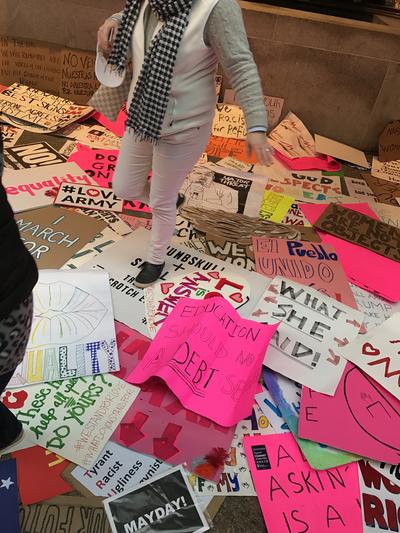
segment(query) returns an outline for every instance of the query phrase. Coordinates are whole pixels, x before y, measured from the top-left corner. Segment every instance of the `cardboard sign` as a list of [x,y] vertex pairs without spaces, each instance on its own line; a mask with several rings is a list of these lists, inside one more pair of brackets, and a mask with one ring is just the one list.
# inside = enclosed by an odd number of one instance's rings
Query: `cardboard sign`
[[252,318],[259,322],[270,324],[280,321],[280,325],[273,337],[264,360],[264,365],[288,377],[325,394],[334,395],[346,363],[338,354],[338,349],[355,339],[362,324],[362,313],[324,295],[316,290],[278,276],[269,286],[252,314]]
[[247,153],[246,143],[244,140],[234,139],[230,139],[212,135],[206,148],[206,152],[209,157],[214,157],[220,159],[229,156],[233,157],[242,161],[256,163],[256,158],[254,155],[250,158],[248,158]]
[[329,245],[312,243],[300,241],[288,241],[280,239],[270,239],[262,237],[253,237],[253,247],[256,263],[257,272],[271,279],[280,275],[316,289],[325,294],[352,307],[356,308],[354,297],[335,250]]
[[62,474],[69,464],[64,458],[39,446],[33,446],[35,447],[11,453],[17,462],[19,492],[22,504],[29,505],[43,501],[72,491],[72,487],[62,478]]
[[231,168],[242,171],[243,172],[251,172],[254,166],[253,164],[246,162],[241,161],[235,158],[229,156],[224,158],[217,161],[216,164],[223,167],[227,168]]
[[400,364],[399,360],[400,350],[400,312],[394,314],[385,322],[371,331],[366,340],[361,337],[343,348],[340,353],[347,359],[355,364],[400,400]]
[[363,533],[361,515],[358,501],[359,495],[358,469],[356,464],[319,472],[313,471],[305,460],[291,434],[280,434],[275,435],[248,437],[244,439],[246,453],[266,525],[269,533],[281,533],[285,531],[306,531],[322,533],[335,532],[345,532],[350,526],[352,533]]
[[[283,107],[284,103],[284,99],[282,98],[270,96],[264,96],[264,101],[265,107],[267,114],[267,118],[268,128],[274,128],[279,121]],[[233,89],[225,89],[224,94],[224,103],[238,105],[237,95]]]
[[182,467],[177,467],[129,492],[104,500],[105,509],[110,522],[113,533],[131,533],[140,532],[153,533],[163,531],[167,532],[174,531],[184,531],[188,533],[201,533],[209,530],[209,526],[192,490]]
[[296,225],[309,227],[311,226],[302,212],[297,203],[293,203],[283,218],[281,222],[284,224],[292,225],[296,226]]
[[49,205],[53,203],[56,192],[61,184],[65,182],[77,185],[83,184],[88,185],[96,185],[90,178],[85,175],[75,163],[65,163],[38,168],[19,170],[13,170],[5,169],[2,178],[2,182],[6,190],[9,202],[15,213]]
[[160,329],[141,363],[133,371],[127,380],[131,383],[143,383],[153,376],[160,377],[176,395],[185,407],[226,427],[236,424],[250,414],[265,352],[271,338],[277,328],[277,324],[270,326],[261,326],[251,321],[242,319],[232,306],[223,298],[217,296],[201,301],[185,298],[179,301]]
[[351,288],[353,293],[359,310],[364,313],[363,324],[368,332],[373,328],[380,325],[388,319],[395,313],[400,311],[400,302],[394,304],[356,286],[351,284]]
[[75,151],[69,158],[67,162],[74,162],[101,187],[112,188],[112,180],[119,154],[118,150],[105,150],[91,149],[83,145],[78,144],[76,153]]
[[65,163],[67,159],[66,157],[60,154],[48,144],[44,142],[40,142],[28,145],[19,145],[5,149],[4,154],[4,162],[6,167],[15,169],[32,168],[43,166]]
[[246,139],[247,134],[246,123],[243,112],[239,106],[224,104],[216,104],[216,110],[212,127],[212,135],[236,139]]
[[376,220],[363,214],[336,204],[330,204],[320,217],[314,222],[314,226],[321,230],[346,240],[350,242],[364,247],[373,252],[377,253],[395,261],[400,261],[400,230],[382,222]]
[[322,470],[350,463],[359,459],[356,455],[320,444],[316,441],[306,440],[299,437],[298,429],[300,410],[300,404],[302,388],[301,385],[277,373],[273,372],[268,369],[264,369],[263,374],[264,381],[272,397],[301,450],[311,467],[317,470]]
[[[147,382],[142,388],[136,402],[130,407],[111,439],[127,448],[157,457],[162,460],[175,465],[185,463],[188,470],[204,478],[218,482],[223,471],[225,460],[228,456],[235,428],[225,428],[216,424],[205,418],[185,409],[176,397],[161,380]],[[116,375],[124,380],[144,357],[150,345],[150,340],[124,325],[116,322],[117,338],[121,369]]]
[[93,149],[106,150],[119,150],[121,146],[121,138],[116,135],[101,125],[88,126],[84,124],[73,124],[63,129],[60,133],[66,136],[74,138],[77,141]]
[[376,177],[374,177],[369,174],[363,174],[364,179],[373,192],[378,202],[381,203],[394,206],[398,208],[398,203],[396,198],[400,196],[400,183],[396,182],[392,182],[387,180]]
[[394,531],[400,527],[400,520],[398,512],[399,504],[400,487],[394,484],[380,472],[375,470],[370,464],[363,460],[359,462],[359,474],[362,510],[363,514],[364,529],[364,533],[370,533]]
[[277,150],[288,158],[313,157],[316,155],[314,139],[302,122],[294,113],[290,112],[285,117],[274,129],[269,135],[270,144]]
[[95,209],[105,211],[118,212],[122,212],[123,208],[123,200],[116,196],[112,189],[81,185],[77,186],[63,183],[60,187],[54,203],[63,206],[75,207]]
[[[86,216],[100,220],[104,221],[112,232],[120,236],[124,236],[130,234],[132,231],[132,229],[121,217],[114,213],[110,212],[105,212],[96,210],[84,209],[78,209],[74,210]],[[129,217],[130,219],[133,217]]]
[[400,417],[400,402],[372,379],[350,363],[348,363],[334,398],[304,388],[301,400],[301,407],[299,427],[299,434],[302,438],[309,439],[376,460],[395,464],[399,463],[400,439],[400,434],[392,429],[398,425]]
[[[145,335],[149,334],[146,324],[143,289],[137,288],[133,282],[140,268],[145,260],[150,240],[150,233],[142,227],[132,234],[108,248],[104,252],[85,264],[85,268],[98,268],[103,269],[110,273],[110,282],[115,318]],[[195,269],[201,272],[208,272],[217,271],[222,273],[228,267],[223,261],[197,252],[193,252],[189,249],[170,245],[167,251],[166,266],[160,278],[161,282],[167,282],[179,273],[186,272],[191,272]],[[245,279],[251,288],[250,300],[242,309],[242,316],[247,316],[256,302],[260,297],[265,286],[265,278],[259,274],[248,272],[231,264],[228,271]]]
[[158,459],[130,450],[110,441],[99,455],[98,459],[91,469],[86,469],[77,467],[72,470],[71,475],[93,495],[105,498],[120,494],[151,479],[155,476],[171,468],[170,466]]
[[391,205],[380,203],[375,203],[371,206],[373,211],[377,214],[382,221],[386,223],[394,226],[400,229],[400,207],[396,207]]
[[[363,247],[359,246],[337,237],[323,232],[320,234],[324,244],[331,244],[337,252],[348,279],[358,286],[376,294],[390,301],[395,302],[400,300],[400,285],[392,283],[392,279],[399,279],[400,273],[400,265],[396,262],[388,259]],[[323,213],[327,207],[326,205],[316,205],[302,204],[301,207],[307,218],[313,225]],[[354,211],[375,219],[375,214],[366,203],[356,205],[344,205]],[[353,261],[356,256],[358,261]],[[382,276],[382,272],[385,272],[385,276]]]
[[375,196],[372,190],[367,184],[365,180],[351,177],[346,177],[344,178],[348,193],[352,197],[363,198],[366,202],[368,198],[375,201]]
[[19,518],[18,514],[19,510],[19,503],[16,462],[13,458],[9,460],[4,461],[0,461],[0,511],[1,529],[2,533],[19,533],[20,529]]
[[203,299],[207,299],[214,296],[223,296],[236,309],[246,304],[250,298],[250,288],[246,280],[228,272],[222,272],[215,271],[207,273],[194,272],[172,278],[167,282],[157,283],[144,289],[145,299],[147,326],[152,337],[154,336],[181,298]]
[[85,263],[97,256],[110,246],[122,239],[122,237],[118,235],[109,228],[106,228],[89,243],[78,252],[69,260],[63,265],[63,269],[71,269],[82,268]]
[[68,497],[59,497],[56,502],[52,501],[51,504],[45,503],[20,507],[20,520],[23,533],[35,533],[38,531],[49,533],[58,533],[64,529],[69,532],[102,533],[112,533],[109,524],[101,499],[95,498]]
[[59,154],[67,158],[69,157],[72,152],[76,149],[76,142],[73,140],[62,136],[57,134],[30,132],[32,131],[23,130],[23,132],[16,143],[17,146],[24,145],[32,145],[42,143],[48,145]]
[[71,101],[18,83],[15,83],[0,94],[0,115],[3,121],[12,125],[19,126],[32,131],[36,131],[45,133],[55,131],[83,118],[92,112],[92,108],[85,106],[80,106]]
[[5,149],[9,147],[14,146],[23,133],[24,130],[14,126],[2,124],[0,128],[3,140],[3,145]]
[[380,162],[378,158],[374,155],[372,163],[371,175],[374,177],[394,183],[400,184],[400,159],[386,162]]
[[119,369],[111,296],[107,273],[99,272],[42,270],[39,275],[39,281],[34,290],[34,307],[32,328],[26,351],[25,357],[14,373],[8,387],[19,387],[23,385],[113,372]]
[[363,152],[347,145],[319,135],[315,135],[315,148],[317,152],[331,156],[340,160],[346,161],[363,168],[369,168],[369,164]]
[[400,120],[396,120],[388,124],[383,131],[379,137],[379,161],[384,162],[398,160],[400,159]]
[[4,393],[2,400],[5,406],[9,408],[21,422],[26,432],[35,443],[85,468],[91,468],[117,425],[138,394],[138,389],[109,374],[83,378],[71,378],[67,380],[29,386],[23,389],[9,390]]
[[35,259],[40,269],[59,268],[80,250],[90,241],[107,227],[105,222],[87,218],[80,214],[51,206],[21,213],[15,217],[20,232],[21,238],[28,250]]
[[266,181],[264,176],[241,172],[233,169],[226,169],[208,162],[206,165],[195,167],[185,180],[180,192],[185,195],[185,206],[192,207],[198,207],[206,209],[217,209],[233,213],[240,213],[249,216],[258,217],[264,191]]
[[283,219],[288,212],[295,200],[293,197],[287,196],[280,194],[275,193],[271,191],[265,190],[259,215],[264,220],[270,220],[276,222],[282,222]]

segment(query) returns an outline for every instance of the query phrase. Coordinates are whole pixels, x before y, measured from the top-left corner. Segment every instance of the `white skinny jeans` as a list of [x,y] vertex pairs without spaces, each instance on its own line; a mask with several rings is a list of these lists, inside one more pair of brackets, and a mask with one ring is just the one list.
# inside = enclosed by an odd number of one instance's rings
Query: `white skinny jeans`
[[[211,132],[211,124],[206,125],[169,136],[162,137],[157,145],[147,142],[142,142],[135,139],[134,135],[126,131],[122,140],[120,153],[113,179],[113,189],[118,196],[127,200],[137,200],[147,204],[152,208],[152,219],[151,244],[148,252],[147,261],[153,264],[163,264],[168,247],[176,225],[176,204],[179,191],[186,177],[191,171],[200,158],[208,142]],[[152,169],[151,182],[147,180],[150,169]]]

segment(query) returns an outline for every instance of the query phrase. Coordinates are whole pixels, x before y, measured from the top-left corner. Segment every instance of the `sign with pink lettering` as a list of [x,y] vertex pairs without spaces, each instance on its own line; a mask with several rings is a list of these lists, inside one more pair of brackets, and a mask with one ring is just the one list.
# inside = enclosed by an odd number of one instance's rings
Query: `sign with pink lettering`
[[394,313],[389,319],[379,326],[369,332],[367,340],[361,336],[353,342],[341,350],[341,355],[359,367],[398,399],[400,399],[400,313]]
[[21,170],[15,170],[5,169],[2,179],[2,182],[6,190],[8,200],[14,212],[20,212],[53,204],[54,199],[61,184],[64,182],[74,185],[96,185],[96,183],[88,176],[74,163],[59,164]]
[[54,202],[55,204],[63,206],[84,208],[93,209],[104,211],[122,212],[123,208],[123,200],[116,196],[112,189],[97,187],[80,185],[78,186],[63,183],[60,187]]
[[338,354],[338,348],[346,345],[356,337],[362,324],[363,314],[311,288],[277,276],[269,286],[252,314],[252,318],[258,322],[271,324],[281,321],[263,360],[266,366],[300,383],[325,394],[334,395],[347,361]]
[[[220,480],[229,453],[236,427],[226,428],[214,423],[210,420],[184,408],[181,403],[161,380],[150,380],[142,386],[137,399],[131,406],[113,435],[112,440],[130,449],[153,456],[174,465],[186,464],[188,470],[203,478],[217,482]],[[130,373],[144,357],[150,345],[149,339],[119,322],[115,322],[117,343],[120,362],[120,371],[115,375],[125,380]]]
[[321,244],[302,241],[291,241],[253,236],[253,248],[256,261],[256,271],[270,278],[281,276],[309,286],[351,307],[357,308],[354,296],[337,254],[332,246],[328,244]]
[[291,433],[281,434],[244,437],[245,448],[252,476],[267,528],[269,533],[297,532],[328,533],[344,533],[351,530],[352,533],[363,533],[362,520],[359,503],[360,493],[358,475],[358,468],[356,463],[321,471],[313,470],[302,455]]
[[129,383],[143,383],[153,376],[163,379],[180,400],[185,407],[224,426],[229,427],[237,423],[251,413],[265,352],[278,324],[267,326],[243,319],[225,299],[220,297],[214,297],[204,301],[185,299],[180,300],[157,334],[144,359],[130,375],[128,379]]
[[236,310],[246,304],[250,299],[250,287],[247,281],[243,278],[227,271],[198,272],[200,271],[174,277],[167,281],[163,281],[145,289],[144,288],[147,326],[152,337],[154,336],[181,298],[206,299],[216,296],[222,296],[228,300]]
[[349,362],[333,398],[303,387],[299,425],[299,436],[303,438],[355,453],[361,456],[392,464],[398,464],[400,455],[400,433],[393,428],[398,428],[400,423],[400,401],[395,398],[371,378]]

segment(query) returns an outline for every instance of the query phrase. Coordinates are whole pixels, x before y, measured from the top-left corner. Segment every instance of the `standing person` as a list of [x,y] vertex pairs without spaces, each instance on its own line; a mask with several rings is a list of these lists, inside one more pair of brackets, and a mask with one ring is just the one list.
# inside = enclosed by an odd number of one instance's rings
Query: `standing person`
[[[7,386],[16,368],[23,359],[31,328],[33,313],[33,305],[32,290],[38,280],[38,272],[34,260],[21,241],[18,228],[1,181],[3,170],[3,143],[0,131],[0,240],[2,251],[2,257],[0,261],[0,396]],[[0,401],[0,450],[6,448],[21,438],[23,433],[21,422]]]
[[[185,179],[199,159],[209,140],[215,110],[216,96],[215,78],[218,61],[224,69],[243,109],[248,131],[247,141],[249,154],[254,151],[260,163],[266,165],[271,164],[272,149],[266,139],[267,121],[260,78],[246,36],[241,10],[236,0],[127,0],[124,11],[109,18],[98,31],[98,49],[108,57],[108,67],[124,76],[127,63],[132,60],[132,78],[128,98],[128,118],[112,186],[117,195],[126,199],[136,199],[148,204],[152,209],[151,243],[147,259],[134,283],[139,287],[145,287],[155,282],[160,276],[164,267],[166,252],[175,228],[177,207],[185,200],[178,193]],[[151,184],[147,182],[148,173],[152,169]],[[117,35],[112,46],[112,34]]]

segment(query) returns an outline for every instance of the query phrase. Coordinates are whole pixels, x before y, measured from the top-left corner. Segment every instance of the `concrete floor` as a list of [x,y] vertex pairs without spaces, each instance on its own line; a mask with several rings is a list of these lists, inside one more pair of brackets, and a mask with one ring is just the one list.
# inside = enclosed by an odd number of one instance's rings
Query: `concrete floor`
[[213,528],[210,530],[214,533],[266,533],[266,529],[258,501],[257,497],[227,497],[224,502],[220,510],[215,517],[213,521]]

